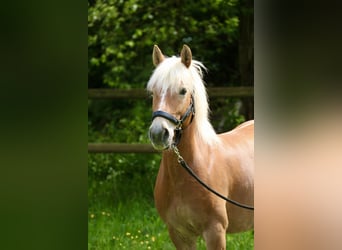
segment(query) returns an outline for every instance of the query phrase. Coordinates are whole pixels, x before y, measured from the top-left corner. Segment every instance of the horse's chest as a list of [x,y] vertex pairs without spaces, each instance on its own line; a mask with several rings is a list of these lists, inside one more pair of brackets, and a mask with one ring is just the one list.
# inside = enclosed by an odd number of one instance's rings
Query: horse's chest
[[187,203],[182,201],[178,199],[174,199],[167,209],[166,214],[166,219],[167,223],[178,229],[178,230],[194,234],[198,234],[202,227],[204,222],[203,217],[201,214],[201,209],[194,204]]
[[165,223],[181,232],[198,235],[201,231],[208,215],[203,213],[207,210],[204,202],[206,199],[205,195],[199,190],[195,189],[188,185],[191,181],[187,180],[177,179],[176,185],[169,185],[168,179],[161,181],[157,181],[157,184],[155,188],[155,202],[158,212]]

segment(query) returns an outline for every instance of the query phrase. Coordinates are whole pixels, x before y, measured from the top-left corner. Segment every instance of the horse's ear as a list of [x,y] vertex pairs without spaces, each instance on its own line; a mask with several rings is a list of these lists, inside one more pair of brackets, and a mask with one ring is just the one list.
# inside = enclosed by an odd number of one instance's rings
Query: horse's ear
[[183,45],[183,47],[181,51],[181,61],[187,68],[191,65],[192,55],[190,48],[186,45]]
[[161,51],[157,45],[154,45],[152,57],[154,66],[156,66],[160,64],[164,59],[164,56]]

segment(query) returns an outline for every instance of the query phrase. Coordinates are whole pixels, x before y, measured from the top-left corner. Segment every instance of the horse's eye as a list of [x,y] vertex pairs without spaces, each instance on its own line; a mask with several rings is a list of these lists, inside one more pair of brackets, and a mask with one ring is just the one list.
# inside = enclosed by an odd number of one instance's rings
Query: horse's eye
[[182,88],[179,93],[181,95],[185,95],[187,92],[186,88]]

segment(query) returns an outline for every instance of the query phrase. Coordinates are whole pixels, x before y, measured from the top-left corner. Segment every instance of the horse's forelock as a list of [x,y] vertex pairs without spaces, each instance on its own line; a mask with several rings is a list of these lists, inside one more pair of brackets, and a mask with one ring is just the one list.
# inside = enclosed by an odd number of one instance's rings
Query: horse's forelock
[[202,83],[203,69],[206,70],[205,66],[200,62],[192,59],[192,63],[189,69],[185,67],[181,62],[180,58],[176,57],[172,57],[170,58],[166,58],[161,64],[157,66],[152,75],[147,85],[147,89],[150,91],[154,90],[159,92],[162,91],[166,91],[169,89],[174,92],[176,92],[182,86],[186,87],[193,92],[196,91],[196,87],[198,86],[198,82]]

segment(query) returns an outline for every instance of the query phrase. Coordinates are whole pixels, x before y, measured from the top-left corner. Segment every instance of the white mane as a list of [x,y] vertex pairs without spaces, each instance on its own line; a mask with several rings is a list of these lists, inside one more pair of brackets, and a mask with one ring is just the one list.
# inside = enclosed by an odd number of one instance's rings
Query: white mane
[[162,92],[170,90],[174,93],[178,92],[181,87],[184,87],[191,92],[194,98],[195,116],[193,121],[198,134],[202,139],[205,142],[212,145],[218,143],[218,137],[209,121],[208,117],[209,109],[206,90],[202,78],[202,69],[206,70],[205,66],[200,61],[192,60],[189,68],[186,68],[179,57],[171,57],[169,58],[165,58],[162,63],[159,64],[153,73],[147,85],[147,90],[152,92],[155,91]]

